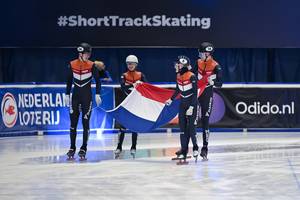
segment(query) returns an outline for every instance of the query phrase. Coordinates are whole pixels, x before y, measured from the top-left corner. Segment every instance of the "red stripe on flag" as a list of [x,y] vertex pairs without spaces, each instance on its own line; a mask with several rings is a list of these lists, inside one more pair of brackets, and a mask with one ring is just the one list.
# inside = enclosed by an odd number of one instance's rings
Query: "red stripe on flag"
[[160,88],[147,83],[140,83],[136,88],[136,89],[141,95],[145,97],[159,102],[164,103],[173,95],[174,91],[175,90],[170,89]]

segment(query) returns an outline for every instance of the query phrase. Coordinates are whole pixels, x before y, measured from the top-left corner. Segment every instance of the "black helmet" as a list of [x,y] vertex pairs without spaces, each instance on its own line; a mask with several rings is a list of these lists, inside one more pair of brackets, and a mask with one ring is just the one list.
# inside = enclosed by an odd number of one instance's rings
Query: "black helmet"
[[91,45],[87,43],[81,43],[77,48],[78,53],[91,53],[92,49]]
[[189,67],[190,65],[190,60],[187,56],[181,55],[182,56],[178,56],[177,63],[180,64],[181,64],[185,67]]
[[207,53],[205,52],[210,53],[212,54],[214,52],[214,48],[213,44],[212,44],[208,42],[203,42],[200,46],[198,50],[198,51],[202,53]]

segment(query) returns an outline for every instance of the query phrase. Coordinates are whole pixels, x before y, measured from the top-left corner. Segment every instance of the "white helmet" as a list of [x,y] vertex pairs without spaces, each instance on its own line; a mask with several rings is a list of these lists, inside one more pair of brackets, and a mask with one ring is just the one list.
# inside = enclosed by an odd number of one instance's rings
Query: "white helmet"
[[128,57],[127,55],[126,62],[127,63],[134,63],[138,64],[138,58],[134,55],[129,55]]

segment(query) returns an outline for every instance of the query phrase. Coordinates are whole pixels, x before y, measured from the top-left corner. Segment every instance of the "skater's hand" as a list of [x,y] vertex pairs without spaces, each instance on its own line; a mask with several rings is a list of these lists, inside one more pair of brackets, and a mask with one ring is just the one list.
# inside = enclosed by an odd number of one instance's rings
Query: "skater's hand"
[[170,100],[169,98],[165,103],[165,105],[170,106],[172,102],[171,98]]
[[65,95],[64,101],[66,106],[69,107],[70,105],[70,95]]
[[212,75],[208,77],[208,84],[213,86],[214,84],[214,80],[216,79],[216,75]]
[[190,116],[194,113],[193,112],[194,107],[192,106],[190,106],[186,112],[186,116]]
[[134,87],[137,87],[137,85],[142,83],[142,81],[138,81],[140,80],[137,81],[134,83],[133,84]]
[[98,94],[96,94],[95,97],[96,105],[99,106],[101,105],[102,101],[101,96]]

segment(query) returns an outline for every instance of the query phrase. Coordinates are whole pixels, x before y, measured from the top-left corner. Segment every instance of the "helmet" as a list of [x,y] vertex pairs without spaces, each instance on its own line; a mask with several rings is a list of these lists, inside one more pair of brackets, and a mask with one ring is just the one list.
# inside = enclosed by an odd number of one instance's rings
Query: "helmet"
[[178,56],[177,64],[181,64],[185,67],[189,67],[190,65],[190,60],[187,56],[181,55],[182,56]]
[[138,58],[134,55],[129,55],[128,57],[127,55],[126,62],[127,63],[134,63],[138,64]]
[[207,52],[208,53],[212,53],[214,52],[214,48],[213,44],[212,44],[208,42],[203,42],[200,46],[198,50],[199,52],[203,53]]
[[77,48],[78,53],[91,53],[92,52],[92,48],[90,44],[86,43],[81,43]]
[[[175,67],[176,73],[181,72],[188,71],[186,70],[191,70],[192,68],[190,64],[190,60],[187,56],[181,55],[180,57],[179,55],[175,64]],[[179,67],[178,64],[182,64],[182,68]]]

